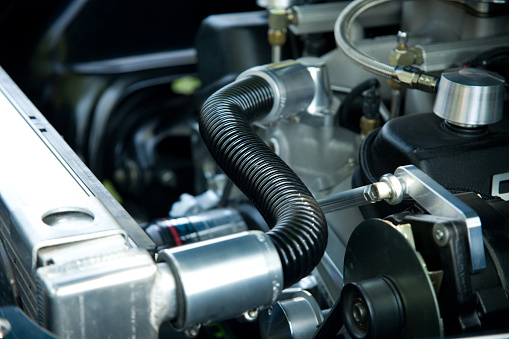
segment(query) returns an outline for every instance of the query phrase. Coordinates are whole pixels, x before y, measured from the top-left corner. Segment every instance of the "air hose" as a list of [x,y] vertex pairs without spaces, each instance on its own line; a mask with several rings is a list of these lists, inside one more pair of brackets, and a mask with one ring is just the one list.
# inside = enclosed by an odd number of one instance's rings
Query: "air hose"
[[202,137],[210,152],[220,167],[251,201],[261,214],[271,229],[267,234],[275,246],[282,263],[285,287],[290,286],[310,273],[319,262],[325,250],[327,239],[327,226],[324,215],[315,199],[301,180],[256,134],[250,124],[257,120],[271,121],[285,115],[285,111],[306,108],[314,96],[313,80],[304,66],[294,61],[285,66],[270,66],[261,71],[257,70],[245,72],[237,81],[217,91],[205,102],[201,111],[199,124]]

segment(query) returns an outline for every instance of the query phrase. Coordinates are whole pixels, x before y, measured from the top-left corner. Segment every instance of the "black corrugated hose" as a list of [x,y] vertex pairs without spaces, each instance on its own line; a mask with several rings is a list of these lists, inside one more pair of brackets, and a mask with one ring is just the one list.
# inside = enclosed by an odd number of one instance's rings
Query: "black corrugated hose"
[[252,130],[250,123],[267,115],[271,110],[274,100],[272,89],[262,77],[250,76],[237,81],[217,91],[204,103],[200,118],[200,132],[209,150],[220,167],[251,201],[260,212],[271,229],[268,233],[276,247],[282,262],[285,286],[288,287],[308,275],[319,262],[325,250],[327,239],[327,227],[324,215],[315,199],[301,180]]

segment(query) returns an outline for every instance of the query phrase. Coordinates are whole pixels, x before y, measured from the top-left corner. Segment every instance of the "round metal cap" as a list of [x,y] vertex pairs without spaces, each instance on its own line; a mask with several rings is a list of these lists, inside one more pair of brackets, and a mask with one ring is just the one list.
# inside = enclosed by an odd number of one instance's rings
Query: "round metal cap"
[[503,107],[504,87],[505,79],[500,75],[482,69],[470,68],[460,68],[444,71],[441,76],[438,91],[433,110],[435,114],[453,124],[464,127],[477,127],[495,123],[501,120],[503,115]]

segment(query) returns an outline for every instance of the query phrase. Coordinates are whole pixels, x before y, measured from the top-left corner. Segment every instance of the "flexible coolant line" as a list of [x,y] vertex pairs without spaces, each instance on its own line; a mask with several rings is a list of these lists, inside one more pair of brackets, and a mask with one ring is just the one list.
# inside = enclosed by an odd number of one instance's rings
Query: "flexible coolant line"
[[342,11],[335,23],[334,30],[335,39],[338,47],[346,56],[366,70],[386,78],[392,78],[395,72],[395,66],[390,65],[380,61],[358,50],[349,37],[350,31],[353,23],[357,18],[360,15],[370,8],[377,6],[381,4],[393,1],[394,0],[354,0]]
[[309,274],[319,262],[324,253],[327,242],[327,224],[322,210],[306,186],[287,164],[272,151],[258,136],[251,127],[251,123],[265,117],[271,110],[274,103],[274,91],[267,81],[257,76],[248,76],[224,87],[207,99],[202,108],[199,121],[200,132],[205,143],[211,154],[222,169],[260,212],[271,229],[267,234],[274,244],[281,260],[285,288],[290,286]]

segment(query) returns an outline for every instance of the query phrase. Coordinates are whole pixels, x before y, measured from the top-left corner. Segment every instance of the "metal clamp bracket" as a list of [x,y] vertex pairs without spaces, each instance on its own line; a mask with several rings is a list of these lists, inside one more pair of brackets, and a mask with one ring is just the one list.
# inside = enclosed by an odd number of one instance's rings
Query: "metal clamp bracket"
[[484,249],[481,220],[476,212],[419,169],[413,165],[397,167],[394,175],[388,174],[381,177],[379,182],[331,195],[317,200],[323,211],[327,213],[351,207],[366,205],[384,200],[391,205],[399,204],[405,195],[409,196],[431,214],[437,216],[455,219],[463,222],[467,228],[468,240],[471,260],[470,269],[473,273],[478,272],[486,268],[486,261]]
[[478,272],[486,268],[486,261],[484,249],[481,220],[475,211],[460,200],[416,167],[412,165],[397,167],[394,174],[402,184],[404,193],[412,198],[421,206],[431,214],[438,216],[462,220],[467,228],[468,240],[470,251],[471,264],[470,267],[472,273]]

